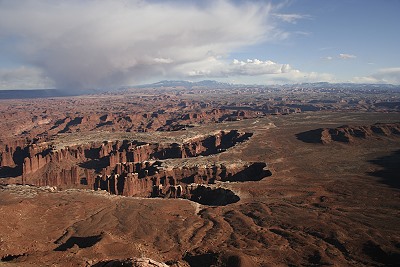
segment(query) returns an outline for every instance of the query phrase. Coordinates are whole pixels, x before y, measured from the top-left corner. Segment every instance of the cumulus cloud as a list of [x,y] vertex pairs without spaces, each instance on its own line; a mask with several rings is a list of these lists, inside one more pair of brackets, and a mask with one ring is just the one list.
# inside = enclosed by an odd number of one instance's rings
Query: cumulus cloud
[[264,61],[257,59],[248,59],[245,61],[234,59],[232,62],[228,63],[223,60],[218,59],[214,57],[209,57],[202,65],[194,64],[194,66],[185,65],[184,68],[188,70],[187,75],[194,77],[222,77],[241,76],[239,75],[248,76],[254,76],[285,73],[291,71],[291,68],[289,64],[281,64],[268,60]]
[[[53,80],[56,87],[72,89],[83,88],[100,88],[140,82],[148,78],[186,74],[190,76],[215,71],[204,64],[217,64],[212,67],[218,69],[218,64],[224,64],[218,57],[228,55],[237,48],[287,37],[287,33],[278,29],[273,21],[274,6],[258,1],[245,1],[241,2],[224,0],[214,1],[208,0],[198,4],[192,1],[181,2],[173,1],[127,0],[77,0],[61,1],[39,0],[1,0],[0,8],[0,51],[4,48],[19,56],[18,60],[25,65],[41,70],[42,75]],[[282,70],[282,66],[262,62],[256,69],[256,62],[246,62],[244,66],[232,63],[226,73],[220,75],[229,75],[234,72],[254,74],[260,71],[273,72]],[[298,20],[297,16],[280,17],[289,21]],[[188,73],[186,67],[190,67],[196,73]]]
[[249,59],[245,62],[236,59],[232,62],[231,67],[228,71],[232,74],[245,75],[253,75],[276,74],[285,73],[290,72],[291,68],[289,64],[279,64],[269,60],[265,61],[260,60],[256,59],[253,60]]
[[45,76],[41,70],[36,68],[31,68],[23,66],[22,67],[10,69],[0,69],[0,89],[46,89],[55,87],[52,80]]
[[394,68],[386,68],[380,69],[376,72],[368,76],[359,77],[355,77],[353,78],[353,82],[360,83],[381,83],[394,84],[399,85],[400,83],[400,67],[396,67]]
[[332,75],[324,73],[308,72],[304,72],[293,68],[288,64],[277,63],[270,60],[248,59],[244,61],[235,59],[231,62],[225,62],[224,60],[213,57],[210,57],[201,64],[188,64],[184,65],[182,71],[187,70],[186,76],[197,78],[229,78],[242,77],[237,80],[248,82],[248,81],[254,80],[250,77],[259,77],[256,79],[265,83],[290,83],[307,82],[334,81],[334,77]]
[[305,72],[298,70],[293,70],[286,73],[283,73],[266,77],[265,78],[268,83],[299,83],[320,82],[337,82],[337,81],[333,75],[328,73],[309,72]]
[[346,60],[348,59],[352,59],[356,58],[356,56],[351,54],[347,54],[341,53],[340,55],[339,53],[339,58],[342,59]]

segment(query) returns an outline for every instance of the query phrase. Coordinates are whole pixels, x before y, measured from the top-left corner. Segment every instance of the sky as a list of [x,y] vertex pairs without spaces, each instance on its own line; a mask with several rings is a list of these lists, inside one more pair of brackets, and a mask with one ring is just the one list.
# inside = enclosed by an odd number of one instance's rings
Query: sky
[[284,84],[310,82],[385,83],[400,84],[400,15],[400,0],[269,0],[114,0],[0,0],[0,89],[27,89],[54,88],[68,90],[93,89],[108,89],[167,80],[213,80],[232,83],[257,84]]

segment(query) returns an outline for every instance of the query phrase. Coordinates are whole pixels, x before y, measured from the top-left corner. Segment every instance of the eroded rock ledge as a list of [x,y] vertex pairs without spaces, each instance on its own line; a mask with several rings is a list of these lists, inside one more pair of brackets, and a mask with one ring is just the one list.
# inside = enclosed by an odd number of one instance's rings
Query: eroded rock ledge
[[299,139],[304,142],[311,143],[320,143],[325,144],[335,142],[349,143],[355,140],[360,139],[365,139],[373,137],[394,136],[400,136],[400,123],[376,123],[376,124],[364,126],[357,126],[345,125],[335,128],[321,128],[300,133],[295,136]]
[[15,147],[7,146],[2,153],[1,169],[12,169],[15,183],[19,183],[37,186],[54,186],[64,188],[84,188],[98,190],[105,190],[111,194],[127,196],[178,198],[182,197],[201,203],[212,205],[224,205],[238,201],[239,197],[229,190],[206,186],[217,181],[230,182],[257,181],[272,174],[267,170],[265,162],[196,164],[179,166],[169,166],[163,161],[169,159],[181,159],[212,155],[223,152],[232,147],[249,139],[253,134],[232,130],[230,131],[221,131],[211,135],[195,137],[183,143],[148,143],[132,140],[95,142],[55,149],[52,143],[33,144],[23,147],[19,146]]
[[91,265],[93,267],[117,267],[121,266],[140,267],[168,267],[170,266],[164,263],[158,262],[149,258],[129,258],[131,259],[117,260],[109,260],[101,261],[95,264]]

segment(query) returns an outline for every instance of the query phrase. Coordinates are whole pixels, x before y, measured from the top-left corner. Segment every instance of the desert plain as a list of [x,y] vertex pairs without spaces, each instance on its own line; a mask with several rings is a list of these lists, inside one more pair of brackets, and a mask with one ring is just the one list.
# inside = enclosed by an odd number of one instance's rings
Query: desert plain
[[397,92],[358,92],[340,95],[335,91],[320,91],[318,95],[310,89],[262,90],[255,88],[226,90],[173,88],[150,88],[72,97],[1,100],[0,181],[0,266],[306,266],[397,266],[400,261],[400,118]]

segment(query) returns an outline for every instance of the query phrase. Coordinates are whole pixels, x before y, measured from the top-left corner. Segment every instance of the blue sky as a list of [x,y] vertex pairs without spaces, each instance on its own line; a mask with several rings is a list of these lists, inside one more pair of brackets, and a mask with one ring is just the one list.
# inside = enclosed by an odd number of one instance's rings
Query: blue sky
[[400,0],[323,0],[249,1],[209,0],[199,1],[113,0],[79,0],[61,1],[39,0],[2,0],[0,4],[0,89],[60,88],[64,89],[107,88],[173,79],[193,80],[212,79],[225,82],[266,84],[285,83],[318,82],[391,83],[400,85],[400,32],[397,28],[400,24]]

